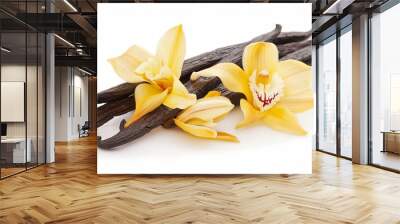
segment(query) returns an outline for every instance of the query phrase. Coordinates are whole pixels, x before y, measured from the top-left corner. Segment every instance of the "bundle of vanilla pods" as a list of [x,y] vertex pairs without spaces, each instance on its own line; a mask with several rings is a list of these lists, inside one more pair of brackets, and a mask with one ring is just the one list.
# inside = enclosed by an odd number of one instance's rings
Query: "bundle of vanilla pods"
[[[281,32],[281,26],[276,24],[276,28],[270,32],[256,37],[249,41],[216,49],[185,60],[180,80],[184,83],[189,92],[196,94],[197,98],[201,98],[207,94],[210,90],[217,90],[230,99],[233,104],[238,105],[243,94],[229,91],[223,86],[218,77],[204,78],[200,78],[194,81],[190,81],[190,75],[194,72],[205,69],[222,62],[231,62],[241,66],[243,50],[250,43],[262,41],[274,43],[278,47],[280,60],[295,59],[311,65],[311,32]],[[135,140],[148,133],[153,129],[162,125],[167,128],[174,126],[172,121],[179,113],[181,109],[171,109],[162,105],[141,118],[127,128],[124,128],[125,119],[121,121],[120,130],[116,135],[104,140],[98,137],[98,147],[105,149],[114,149],[122,145]],[[97,127],[101,126],[116,116],[122,115],[135,109],[134,94],[134,90],[139,83],[135,84],[129,83],[124,83],[114,87],[98,93],[97,99],[97,103],[102,105],[97,108]]]

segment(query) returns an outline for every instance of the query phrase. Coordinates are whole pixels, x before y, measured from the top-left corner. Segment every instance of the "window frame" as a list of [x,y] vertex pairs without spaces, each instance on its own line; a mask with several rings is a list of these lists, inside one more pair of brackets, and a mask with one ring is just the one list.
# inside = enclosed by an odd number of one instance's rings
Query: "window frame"
[[[316,45],[316,60],[315,58],[316,66],[315,70],[316,74],[316,134],[316,151],[322,152],[327,154],[346,159],[347,160],[351,160],[353,158],[342,155],[341,151],[341,119],[340,115],[341,109],[340,111],[341,99],[340,95],[341,75],[341,66],[340,62],[341,58],[340,51],[340,37],[348,32],[352,32],[352,22],[340,29],[337,29],[336,32],[326,38],[319,41]],[[319,137],[319,107],[318,107],[320,99],[319,94],[319,76],[320,78],[319,69],[319,57],[320,57],[318,49],[323,42],[325,44],[331,41],[336,41],[336,62],[335,60],[336,66],[336,149],[335,153],[330,152],[320,148]]]

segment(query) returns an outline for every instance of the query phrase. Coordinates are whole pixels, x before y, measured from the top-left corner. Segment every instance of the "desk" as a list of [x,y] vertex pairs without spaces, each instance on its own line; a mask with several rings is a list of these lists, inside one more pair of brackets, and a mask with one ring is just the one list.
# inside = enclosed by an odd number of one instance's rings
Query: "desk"
[[32,142],[30,138],[27,138],[27,143],[26,152],[25,149],[25,138],[4,138],[6,139],[1,139],[1,159],[3,159],[8,163],[20,163],[31,162],[31,148]]
[[400,154],[400,132],[398,131],[384,131],[380,133],[383,133],[383,152],[390,152],[398,154]]

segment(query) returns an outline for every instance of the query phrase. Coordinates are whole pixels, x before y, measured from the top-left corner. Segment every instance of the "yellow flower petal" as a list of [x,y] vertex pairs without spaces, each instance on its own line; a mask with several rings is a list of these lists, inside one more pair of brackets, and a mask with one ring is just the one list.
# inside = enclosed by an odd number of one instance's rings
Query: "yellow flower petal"
[[129,127],[132,123],[136,121],[143,116],[148,113],[152,111],[161,105],[167,96],[168,92],[168,90],[163,91],[158,88],[153,86],[150,84],[144,83],[146,84],[141,84],[135,88],[135,96],[136,108],[133,114],[130,119],[128,119],[125,125],[125,128]]
[[174,76],[178,78],[180,77],[183,65],[186,48],[185,38],[183,30],[181,25],[172,28],[166,32],[160,40],[158,44],[157,51],[157,55],[163,62],[165,66],[169,67],[172,71]]
[[208,127],[203,126],[199,126],[185,123],[177,119],[175,119],[175,124],[180,128],[186,132],[194,136],[202,138],[220,140],[236,142],[239,142],[237,138],[234,136],[224,132],[218,132]]
[[264,115],[263,122],[268,126],[276,130],[293,134],[298,135],[306,135],[307,133],[301,126],[298,121],[294,113],[293,113],[288,109],[285,107],[281,105],[277,105],[272,108],[264,113]]
[[217,137],[216,137],[217,139],[226,141],[239,142],[239,141],[236,136],[230,134],[225,132],[217,132]]
[[199,126],[213,127],[217,125],[217,123],[216,123],[211,120],[203,120],[199,118],[192,118],[185,122],[185,123]]
[[199,126],[185,123],[184,122],[179,120],[180,119],[175,119],[175,124],[180,128],[186,132],[191,134],[197,137],[208,138],[216,138],[218,134],[217,135],[217,131],[216,131],[211,128],[203,126]]
[[252,96],[249,87],[248,82],[248,78],[240,67],[235,64],[231,63],[221,63],[214,66],[204,70],[197,72],[192,73],[191,78],[192,80],[196,80],[200,77],[211,77],[215,76],[220,78],[224,87],[234,92],[239,92],[244,94],[248,100],[252,100]]
[[134,83],[143,82],[144,80],[142,76],[138,75],[135,71],[139,65],[140,65],[149,58],[152,57],[147,51],[138,46],[134,45],[121,55],[117,57],[108,60],[112,66],[114,70],[121,78],[127,82]]
[[161,60],[155,57],[153,57],[148,59],[140,65],[139,65],[135,71],[135,72],[143,77],[148,82],[164,90],[170,87],[172,87],[172,71],[168,68],[166,66],[162,66],[162,64]]
[[313,92],[310,88],[310,90],[304,91],[303,93],[290,96],[286,96],[281,99],[280,103],[286,107],[293,112],[303,112],[313,108],[314,104],[314,101]]
[[252,106],[247,100],[243,99],[241,99],[240,103],[240,107],[242,111],[244,117],[243,120],[236,125],[236,128],[240,128],[252,123],[253,123],[263,118],[263,114]]
[[204,121],[212,121],[217,118],[231,111],[235,107],[226,97],[220,96],[216,96],[214,97],[203,98],[199,100],[192,106],[188,108],[179,115],[177,119],[185,122],[191,119],[195,118],[200,119]]
[[172,109],[178,108],[180,109],[184,109],[196,103],[196,95],[194,94],[190,94],[185,87],[178,78],[174,77],[173,80],[173,85],[171,93],[169,94],[163,103],[166,106]]
[[155,57],[151,57],[149,58],[138,66],[135,70],[136,73],[139,74],[148,76],[151,78],[159,73],[160,70],[162,66],[162,61]]
[[281,101],[289,109],[294,112],[302,112],[312,108],[314,103],[312,87],[312,74],[311,67],[307,65],[302,62],[294,60],[287,60],[279,62],[279,74],[284,81],[284,95]]
[[[234,141],[238,142],[236,137],[227,133],[222,132],[218,132],[210,127],[216,126],[215,119],[222,117],[234,108],[234,105],[230,102],[228,98],[222,96],[218,96],[219,92],[215,91],[213,92],[209,92],[208,97],[200,99],[193,105],[186,109],[177,116],[175,120],[175,124],[183,130],[197,137],[212,139],[216,139],[228,141]],[[215,96],[209,96],[211,95],[217,95]]]
[[308,90],[312,90],[312,78],[311,67],[299,61],[293,60],[287,60],[279,62],[279,73],[283,80],[284,80],[285,86],[284,92],[286,96],[289,96],[301,93]]
[[221,96],[221,93],[218,91],[216,91],[212,90],[214,91],[210,91],[206,94],[207,95],[202,98],[205,98],[210,97]]
[[259,72],[267,71],[271,75],[276,73],[279,60],[279,53],[277,47],[273,43],[265,42],[256,42],[246,46],[246,48],[244,49],[242,62],[244,70],[248,77],[251,76],[254,71]]

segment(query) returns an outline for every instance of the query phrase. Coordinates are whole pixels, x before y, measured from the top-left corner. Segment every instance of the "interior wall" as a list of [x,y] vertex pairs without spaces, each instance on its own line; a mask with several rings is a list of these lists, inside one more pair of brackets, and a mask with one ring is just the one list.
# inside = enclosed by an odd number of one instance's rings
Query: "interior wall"
[[70,116],[69,111],[69,86],[70,80],[68,67],[56,67],[55,70],[55,110],[55,125],[56,123],[55,132],[55,141],[68,141],[68,117]]
[[72,108],[71,125],[71,130],[70,134],[72,139],[79,138],[79,131],[78,127],[82,126],[88,119],[88,79],[86,76],[82,76],[82,73],[75,69],[73,69],[73,77],[74,79],[72,84],[73,88],[70,89],[74,90],[70,93],[72,93],[71,99],[73,99],[71,103]]
[[72,67],[56,67],[55,73],[56,73],[56,84],[55,99],[55,124],[56,126],[55,141],[70,141],[79,138],[78,125],[81,126],[87,121],[89,116],[88,105],[88,97],[89,93],[88,88],[88,77],[77,69]]

